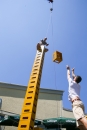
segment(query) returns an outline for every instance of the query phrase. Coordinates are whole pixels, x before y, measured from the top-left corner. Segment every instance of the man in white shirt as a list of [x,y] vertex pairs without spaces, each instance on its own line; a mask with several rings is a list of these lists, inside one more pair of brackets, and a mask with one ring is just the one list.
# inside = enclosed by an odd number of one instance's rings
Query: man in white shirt
[[70,76],[70,68],[67,64],[66,69],[67,67],[67,77],[69,84],[68,94],[69,92],[68,97],[68,98],[71,102],[72,104],[72,108],[74,116],[76,120],[77,126],[78,128],[79,126],[80,130],[87,130],[87,120],[84,114],[84,105],[80,98],[80,84],[79,83],[81,82],[82,78],[79,76],[75,76],[74,71],[74,69],[72,69],[72,74],[73,80]]

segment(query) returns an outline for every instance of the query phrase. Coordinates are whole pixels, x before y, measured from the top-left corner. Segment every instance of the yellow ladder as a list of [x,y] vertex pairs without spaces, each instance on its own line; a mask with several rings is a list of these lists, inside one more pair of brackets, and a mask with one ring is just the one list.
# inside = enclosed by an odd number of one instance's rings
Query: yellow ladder
[[39,90],[41,78],[42,71],[44,59],[45,53],[46,52],[49,50],[46,48],[45,49],[45,45],[47,46],[48,44],[46,42],[47,38],[43,39],[45,40],[41,40],[41,42],[37,44],[37,51],[36,56],[32,70],[30,77],[30,78],[27,89],[25,97],[23,106],[21,115],[18,127],[18,130],[33,130],[34,128],[34,123],[36,112],[37,103],[38,99]]

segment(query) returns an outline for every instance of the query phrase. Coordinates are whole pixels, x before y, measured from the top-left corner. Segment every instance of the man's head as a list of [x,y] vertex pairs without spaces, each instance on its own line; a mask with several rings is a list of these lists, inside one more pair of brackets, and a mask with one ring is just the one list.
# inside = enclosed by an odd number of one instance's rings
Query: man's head
[[74,80],[76,83],[80,83],[82,79],[80,76],[76,76],[75,75]]

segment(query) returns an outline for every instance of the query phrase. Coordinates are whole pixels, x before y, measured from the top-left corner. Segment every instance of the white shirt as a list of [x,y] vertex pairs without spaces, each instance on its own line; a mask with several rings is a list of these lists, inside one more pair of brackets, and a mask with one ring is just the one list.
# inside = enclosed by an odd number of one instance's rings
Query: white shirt
[[80,85],[78,84],[70,78],[69,79],[69,86],[68,91],[69,95],[68,93],[68,99],[71,100],[72,98],[79,97],[80,99]]

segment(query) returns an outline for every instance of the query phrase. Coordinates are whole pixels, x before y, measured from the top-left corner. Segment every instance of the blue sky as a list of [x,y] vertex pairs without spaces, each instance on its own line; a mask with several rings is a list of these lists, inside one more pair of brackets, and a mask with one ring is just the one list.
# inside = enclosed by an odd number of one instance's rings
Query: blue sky
[[[62,90],[64,91],[63,98],[63,107],[70,109],[71,109],[71,104],[68,100],[68,84],[66,76],[66,65],[69,64],[71,68],[75,66],[75,73],[82,76],[81,89],[81,98],[83,101],[85,105],[86,109],[85,109],[87,114],[87,103],[86,99],[87,89],[87,75],[86,77],[87,71],[87,57],[86,59],[87,51],[87,44],[86,46],[87,40],[87,0],[81,1],[83,0],[54,0],[53,7],[52,17],[52,21],[49,26],[49,30],[47,35],[49,46],[48,45],[49,50],[50,51],[46,53],[45,58],[41,82],[41,87],[44,88]],[[50,10],[51,4],[48,3],[47,0],[3,0],[5,1],[0,1],[0,81],[15,84],[27,85],[36,53],[36,44],[42,39],[46,36],[47,29],[49,21],[50,15]],[[53,63],[52,60],[52,55],[55,50],[62,52],[63,56],[63,60],[64,61],[59,64]],[[53,26],[53,30],[52,32],[52,28]]]

